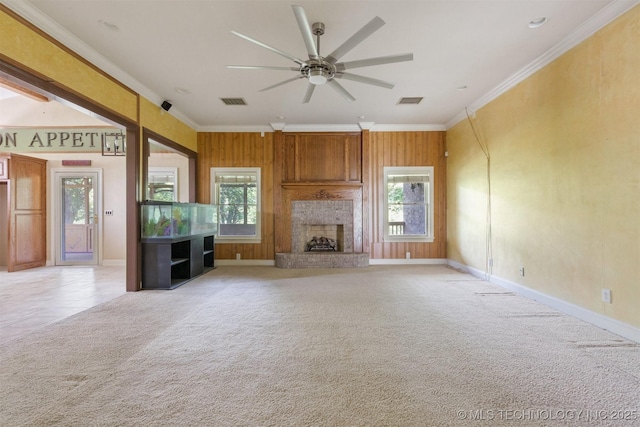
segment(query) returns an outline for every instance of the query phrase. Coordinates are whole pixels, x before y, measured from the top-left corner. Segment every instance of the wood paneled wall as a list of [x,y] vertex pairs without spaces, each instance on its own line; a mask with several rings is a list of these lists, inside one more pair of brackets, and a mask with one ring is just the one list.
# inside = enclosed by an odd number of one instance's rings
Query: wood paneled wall
[[235,259],[237,253],[241,254],[242,259],[258,259],[271,260],[275,259],[274,242],[274,203],[273,196],[274,150],[273,133],[247,133],[198,133],[198,171],[197,202],[202,203],[210,203],[211,199],[210,176],[210,167],[261,167],[261,199],[262,203],[261,222],[261,243],[254,244],[232,243],[216,244],[216,259]]
[[282,182],[317,182],[321,181],[344,182],[361,182],[361,163],[362,159],[361,142],[361,135],[357,133],[289,133],[284,135],[283,160],[283,171]]
[[[368,181],[369,209],[369,219],[370,259],[384,259],[405,258],[406,252],[410,252],[412,258],[446,258],[446,143],[444,131],[433,131],[429,132],[368,132],[369,139],[363,142],[369,155]],[[431,243],[384,242],[384,177],[383,170],[384,166],[434,166],[434,224],[435,240]]]
[[[217,259],[235,259],[235,254],[240,253],[243,259],[275,259],[276,241],[282,242],[282,236],[276,237],[274,221],[282,195],[281,183],[302,183],[321,186],[329,182],[335,185],[362,182],[362,196],[363,252],[369,252],[372,259],[405,258],[406,252],[411,252],[412,258],[446,258],[446,144],[444,131],[414,132],[370,132],[365,130],[360,134],[289,134],[280,132],[265,133],[263,138],[260,133],[198,133],[198,177],[197,202],[210,203],[210,167],[260,167],[262,171],[262,242],[258,244],[234,244],[228,243],[216,245]],[[434,166],[435,240],[431,243],[384,242],[384,205],[383,166]],[[318,143],[326,137],[327,145]]]

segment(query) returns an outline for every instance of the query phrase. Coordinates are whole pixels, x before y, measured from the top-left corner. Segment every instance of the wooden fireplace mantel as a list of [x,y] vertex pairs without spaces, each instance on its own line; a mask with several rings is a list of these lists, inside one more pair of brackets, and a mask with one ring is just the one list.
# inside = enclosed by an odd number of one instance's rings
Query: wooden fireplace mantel
[[311,187],[315,188],[320,187],[331,187],[360,188],[364,185],[360,182],[346,181],[296,181],[286,182],[286,181],[281,183],[282,188],[292,189],[300,187]]

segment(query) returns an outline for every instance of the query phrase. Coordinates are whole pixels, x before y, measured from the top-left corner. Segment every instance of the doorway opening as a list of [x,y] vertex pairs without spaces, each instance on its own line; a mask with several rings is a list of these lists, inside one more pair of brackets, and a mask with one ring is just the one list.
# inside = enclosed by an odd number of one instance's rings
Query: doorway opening
[[56,207],[54,212],[56,245],[56,265],[98,265],[100,260],[101,237],[99,224],[101,223],[101,184],[102,178],[100,170],[70,171],[54,170],[54,203]]

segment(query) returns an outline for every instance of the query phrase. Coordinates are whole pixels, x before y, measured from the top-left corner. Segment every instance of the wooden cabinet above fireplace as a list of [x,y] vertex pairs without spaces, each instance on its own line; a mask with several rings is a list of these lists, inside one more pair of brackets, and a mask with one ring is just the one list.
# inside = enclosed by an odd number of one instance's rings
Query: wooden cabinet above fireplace
[[283,161],[282,175],[282,183],[305,182],[362,182],[362,147],[360,133],[296,133],[294,134],[285,134],[280,154]]

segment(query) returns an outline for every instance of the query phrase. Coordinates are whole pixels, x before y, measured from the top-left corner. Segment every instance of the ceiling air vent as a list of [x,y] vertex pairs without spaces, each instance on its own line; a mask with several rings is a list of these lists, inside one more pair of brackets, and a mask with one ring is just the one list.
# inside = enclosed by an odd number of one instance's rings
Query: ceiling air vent
[[246,101],[242,98],[221,98],[225,105],[247,105]]
[[413,104],[418,104],[422,101],[423,97],[405,97],[401,98],[398,104],[400,105]]

